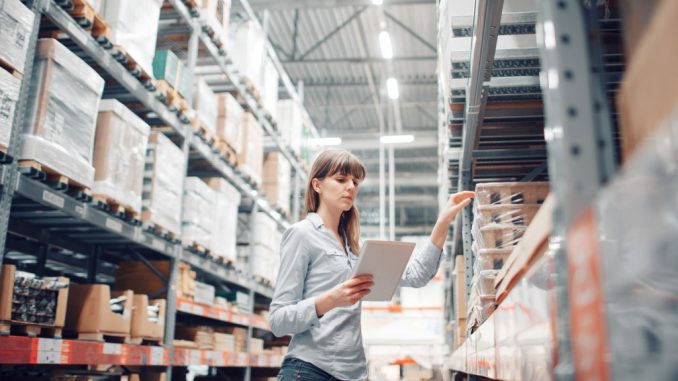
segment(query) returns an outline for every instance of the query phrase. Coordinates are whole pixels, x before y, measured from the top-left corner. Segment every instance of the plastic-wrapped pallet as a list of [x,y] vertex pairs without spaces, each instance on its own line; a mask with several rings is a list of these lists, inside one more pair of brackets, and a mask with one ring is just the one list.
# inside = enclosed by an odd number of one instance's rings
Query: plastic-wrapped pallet
[[231,46],[231,51],[240,53],[232,56],[234,64],[240,74],[249,79],[255,85],[261,84],[262,66],[264,61],[265,47],[265,39],[263,31],[259,25],[255,22],[249,20],[236,23],[231,23],[230,28]]
[[34,14],[32,11],[22,4],[20,0],[5,0],[0,3],[0,61],[9,66],[20,73],[24,73],[24,69],[30,34],[33,28]]
[[200,15],[200,19],[214,32],[223,45],[227,45],[229,29],[230,18],[231,0],[202,0],[198,2]]
[[[172,90],[177,92],[184,97],[188,96],[188,93],[191,86],[190,84],[189,77],[185,64],[170,50],[156,50],[153,60],[153,76],[158,80],[165,81]],[[155,86],[159,87],[164,86],[157,82]]]
[[285,100],[279,100],[277,107],[277,119],[279,132],[283,138],[290,146],[295,153],[300,153],[301,147],[301,141],[303,124],[302,111],[298,104],[293,99],[287,99]]
[[203,180],[197,177],[187,177],[184,181],[184,188],[182,222],[182,239],[185,245],[189,245],[193,243],[197,243],[205,248],[209,248],[212,240],[213,230],[215,226],[214,221],[214,212],[216,195],[214,190],[207,185]]
[[107,100],[101,100],[97,122],[94,150],[94,159],[95,177],[93,189],[93,194],[106,200],[111,199],[137,213],[141,212],[143,178],[147,146],[150,127],[140,118],[117,100]]
[[229,259],[235,263],[237,259],[236,247],[237,245],[237,238],[238,210],[241,198],[240,192],[223,178],[211,178],[208,182],[209,186],[215,191],[215,201],[212,208],[213,218],[214,223],[213,228],[213,232],[209,246],[208,246],[214,255]]
[[276,68],[271,59],[267,57],[264,64],[261,88],[262,98],[262,104],[265,110],[267,110],[272,116],[274,120],[277,120],[277,105],[279,98],[279,80],[280,78]]
[[142,1],[128,0],[104,0],[99,11],[109,24],[111,33],[111,42],[122,47],[151,77],[153,73],[152,63],[154,55],[158,30],[160,12],[163,0],[146,0]]
[[263,132],[262,128],[257,120],[250,112],[246,112],[243,121],[241,137],[241,145],[242,151],[238,157],[238,167],[242,172],[251,177],[256,184],[262,184],[263,156]]
[[22,137],[23,142],[19,160],[29,160],[37,162],[81,185],[91,188],[94,180],[94,169],[92,165],[92,156],[99,102],[104,86],[104,81],[91,67],[54,39],[40,39],[37,44],[27,108],[28,121],[25,125]]
[[197,114],[197,117],[202,125],[208,129],[213,136],[216,131],[217,120],[218,116],[217,98],[206,82],[201,76],[196,78],[194,93],[194,108]]
[[277,223],[266,214],[261,211],[251,217],[254,221],[255,228],[251,237],[249,263],[251,273],[271,281],[276,279],[279,263],[279,259],[278,252],[281,240],[281,235],[277,228]]
[[21,80],[12,75],[0,67],[0,149],[4,149],[8,148],[15,114],[15,110],[19,95]]
[[185,166],[186,162],[182,150],[175,145],[169,138],[158,132],[152,132],[149,139],[146,161],[146,169],[144,179],[142,220],[148,223],[155,224],[179,237],[181,231],[182,193],[183,183],[186,171]]
[[502,183],[485,183],[476,185],[476,202],[478,206],[505,204],[542,204],[548,195],[549,191],[549,182],[504,182]]
[[230,93],[218,94],[218,118],[216,134],[219,139],[224,140],[238,155],[242,151],[241,128],[245,116],[245,112],[237,100],[230,94]]
[[280,152],[271,152],[266,155],[264,160],[263,175],[263,182],[262,186],[263,190],[271,201],[282,208],[285,212],[289,213],[290,207],[291,179],[291,164]]

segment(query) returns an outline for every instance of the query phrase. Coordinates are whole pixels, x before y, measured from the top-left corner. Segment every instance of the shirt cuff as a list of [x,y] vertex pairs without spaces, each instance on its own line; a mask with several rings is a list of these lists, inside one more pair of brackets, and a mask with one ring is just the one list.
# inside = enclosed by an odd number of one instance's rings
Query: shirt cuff
[[429,239],[426,243],[424,247],[420,252],[421,257],[428,261],[432,261],[436,270],[437,270],[441,260],[443,251],[440,249]]
[[316,297],[310,297],[299,302],[298,304],[299,310],[307,320],[309,327],[316,327],[320,325],[320,321],[316,310],[315,303]]

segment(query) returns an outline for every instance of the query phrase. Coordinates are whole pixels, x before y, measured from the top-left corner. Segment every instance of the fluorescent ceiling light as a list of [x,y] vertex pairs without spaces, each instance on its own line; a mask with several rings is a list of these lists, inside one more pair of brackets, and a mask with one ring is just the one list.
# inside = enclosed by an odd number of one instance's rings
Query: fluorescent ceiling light
[[389,77],[391,78],[388,78],[386,83],[388,96],[392,99],[398,99],[399,97],[399,91],[397,79],[393,77]]
[[393,49],[391,39],[388,31],[382,30],[379,34],[379,40],[382,56],[386,59],[393,59]]
[[380,143],[385,144],[411,143],[415,140],[415,136],[410,134],[411,135],[391,135],[381,136],[380,139]]
[[342,139],[338,137],[332,137],[328,138],[312,138],[308,139],[308,144],[312,146],[330,146],[339,145],[342,143]]
[[383,0],[372,0],[372,4],[377,5],[381,5],[383,4]]

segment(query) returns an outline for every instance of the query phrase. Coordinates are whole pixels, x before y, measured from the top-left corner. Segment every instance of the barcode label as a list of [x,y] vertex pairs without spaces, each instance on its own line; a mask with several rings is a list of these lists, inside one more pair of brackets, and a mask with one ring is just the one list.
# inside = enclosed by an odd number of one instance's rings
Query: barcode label
[[104,343],[103,350],[103,354],[112,355],[121,355],[122,353],[122,345],[117,343]]
[[122,223],[118,221],[114,220],[110,218],[106,218],[105,226],[119,233],[123,232],[122,231]]
[[164,348],[160,347],[151,347],[151,352],[150,365],[163,365],[164,359]]
[[43,200],[47,202],[60,208],[64,207],[65,202],[64,198],[56,195],[46,190],[43,191],[43,197],[42,195]]
[[154,238],[153,241],[153,248],[160,251],[164,251],[165,247],[165,245],[163,241]]

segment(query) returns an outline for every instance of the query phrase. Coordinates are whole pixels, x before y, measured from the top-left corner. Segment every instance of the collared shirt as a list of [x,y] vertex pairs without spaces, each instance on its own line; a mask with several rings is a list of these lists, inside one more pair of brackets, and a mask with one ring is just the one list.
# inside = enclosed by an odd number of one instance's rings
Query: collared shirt
[[[281,249],[281,261],[274,294],[270,308],[269,320],[272,332],[277,336],[293,335],[286,357],[293,357],[313,364],[340,380],[361,380],[367,378],[367,368],[361,333],[361,302],[348,307],[334,308],[320,318],[316,315],[315,298],[349,279],[358,259],[346,244],[342,247],[333,234],[325,228],[321,217],[315,213],[309,213],[307,218],[292,225],[282,236]],[[423,287],[433,278],[439,266],[442,252],[429,241],[424,248],[413,254],[399,285],[410,287]]]

